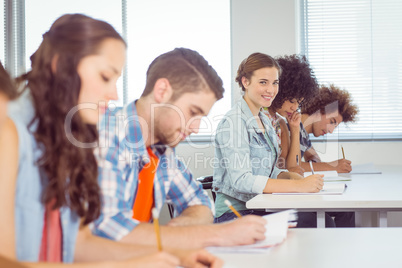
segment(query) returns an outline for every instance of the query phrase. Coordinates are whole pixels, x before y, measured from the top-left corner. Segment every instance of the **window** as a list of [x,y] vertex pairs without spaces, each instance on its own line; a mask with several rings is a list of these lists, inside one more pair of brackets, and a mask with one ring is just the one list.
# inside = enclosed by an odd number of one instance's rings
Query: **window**
[[[42,35],[51,28],[50,27],[55,20],[62,15],[68,13],[80,13],[99,19],[106,21],[112,25],[118,32],[122,33],[122,24],[121,5],[119,1],[112,5],[110,0],[97,0],[96,3],[92,1],[72,0],[61,0],[57,1],[51,0],[31,0],[29,1],[25,1],[25,20],[26,36],[25,40],[26,52],[26,70],[30,70],[30,56],[35,52],[42,41]],[[120,78],[117,84],[118,92],[121,98],[123,90],[122,78]],[[118,104],[122,104],[121,100]]]
[[3,12],[0,12],[0,29],[2,29],[2,33],[0,33],[0,60],[3,65],[5,64],[5,50],[4,52],[5,41],[4,36],[5,38],[5,23],[4,25],[5,17],[5,5],[4,0],[0,0],[0,3],[3,8]]
[[144,89],[147,68],[154,58],[177,47],[185,47],[198,51],[214,68],[223,80],[225,89],[224,98],[216,103],[211,110],[209,116],[203,119],[199,135],[211,135],[215,130],[221,118],[231,107],[231,96],[230,87],[231,83],[230,38],[230,0],[205,0],[201,1],[175,0],[166,1],[162,0],[153,1],[127,1],[127,21],[129,50],[128,51],[128,101],[138,99]]
[[[25,2],[25,17],[18,17],[19,22],[23,24],[25,19],[25,36],[24,49],[17,53],[17,57],[23,57],[26,63],[22,70],[30,70],[29,58],[36,50],[42,40],[42,36],[50,27],[54,20],[63,14],[70,13],[81,13],[99,19],[107,21],[126,37],[128,45],[127,58],[127,71],[118,82],[119,101],[115,104],[122,105],[139,97],[145,86],[146,70],[153,59],[159,55],[178,47],[186,47],[198,51],[215,69],[224,81],[225,93],[224,99],[217,102],[213,107],[208,117],[204,119],[200,128],[199,136],[212,135],[220,119],[230,108],[231,92],[230,32],[230,0],[211,0],[199,1],[177,0],[166,1],[160,0],[147,1],[133,0],[112,1],[108,0],[89,1],[75,0],[31,0]],[[20,62],[16,65],[24,65]]]
[[359,106],[358,123],[346,125],[342,124],[338,130],[339,138],[376,140],[385,139],[402,139],[402,16],[402,2],[391,0],[339,0],[335,1],[315,0],[301,0],[301,53],[307,55],[320,83],[333,83],[339,87],[347,89],[351,94],[355,103]]

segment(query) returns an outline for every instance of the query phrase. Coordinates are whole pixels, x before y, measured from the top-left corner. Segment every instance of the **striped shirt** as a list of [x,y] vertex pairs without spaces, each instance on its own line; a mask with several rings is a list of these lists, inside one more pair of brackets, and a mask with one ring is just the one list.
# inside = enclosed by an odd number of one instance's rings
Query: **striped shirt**
[[[91,225],[93,233],[99,236],[115,240],[119,240],[128,234],[140,223],[133,218],[133,203],[136,197],[138,185],[138,175],[142,168],[150,159],[147,152],[134,101],[124,108],[117,108],[113,112],[107,111],[99,127],[99,146],[95,152],[98,159],[99,171],[98,181],[103,195],[101,216]],[[152,150],[159,159],[159,163],[154,180],[154,205],[160,213],[165,202],[174,205],[176,215],[180,215],[186,208],[196,205],[206,205],[214,212],[213,203],[202,188],[201,184],[195,181],[190,172],[181,161],[177,159],[173,148],[159,144],[151,145]]]
[[305,152],[311,148],[312,146],[312,144],[309,137],[309,134],[304,127],[302,123],[300,123],[300,143],[301,157],[303,157]]

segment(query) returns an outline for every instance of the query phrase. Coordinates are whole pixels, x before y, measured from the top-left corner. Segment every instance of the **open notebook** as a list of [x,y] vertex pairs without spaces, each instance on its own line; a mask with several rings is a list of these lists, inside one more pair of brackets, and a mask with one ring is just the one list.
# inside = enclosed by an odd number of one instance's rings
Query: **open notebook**
[[338,195],[343,194],[347,186],[345,183],[335,183],[329,182],[331,183],[324,183],[323,189],[320,192],[312,193],[273,193],[273,195]]
[[264,219],[266,219],[267,223],[266,225],[265,240],[256,242],[256,243],[250,245],[246,245],[227,247],[209,247],[206,249],[212,253],[232,253],[234,252],[239,253],[262,252],[266,252],[270,247],[274,246],[283,242],[287,236],[288,226],[293,227],[297,225],[297,214],[296,210],[287,210],[263,216]]
[[[350,181],[351,179],[350,177],[346,177],[340,176],[339,175],[337,171],[315,171],[315,174],[323,174],[324,176],[324,182],[339,181]],[[310,172],[305,172],[304,174],[304,178],[305,177],[312,175],[312,173]]]

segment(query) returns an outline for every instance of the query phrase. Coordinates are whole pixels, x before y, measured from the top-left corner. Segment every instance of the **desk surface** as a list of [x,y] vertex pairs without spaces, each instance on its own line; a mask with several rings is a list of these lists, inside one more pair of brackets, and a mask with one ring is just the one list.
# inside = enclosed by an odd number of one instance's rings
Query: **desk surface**
[[379,267],[402,267],[401,241],[402,235],[402,228],[390,228],[386,229],[374,228],[329,228],[325,229],[293,229],[289,230],[287,239],[281,244],[264,253],[242,254],[216,254],[225,261],[225,268],[250,267],[257,268],[261,267],[290,268],[319,268],[360,267],[364,268]]
[[356,209],[360,210],[369,209],[387,209],[388,211],[397,210],[402,210],[402,166],[377,166],[383,174],[368,174],[340,175],[350,177],[353,181],[345,181],[348,187],[342,195],[283,195],[261,194],[253,198],[246,203],[246,208],[263,209],[287,209],[291,208],[304,209],[328,209],[332,210],[343,209]]

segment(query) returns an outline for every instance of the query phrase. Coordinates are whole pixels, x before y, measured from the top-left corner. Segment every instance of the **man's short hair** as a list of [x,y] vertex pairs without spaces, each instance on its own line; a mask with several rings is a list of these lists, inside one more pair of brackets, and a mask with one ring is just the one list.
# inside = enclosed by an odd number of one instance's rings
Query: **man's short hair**
[[222,98],[224,90],[223,83],[221,79],[213,68],[198,52],[184,48],[175,48],[175,49],[159,56],[151,63],[148,69],[147,74],[146,86],[142,96],[147,96],[152,92],[157,79],[164,78],[168,79],[170,84],[173,89],[173,95],[171,99],[173,101],[177,99],[184,93],[193,92],[197,92],[201,90],[211,90],[215,95],[218,100]]

